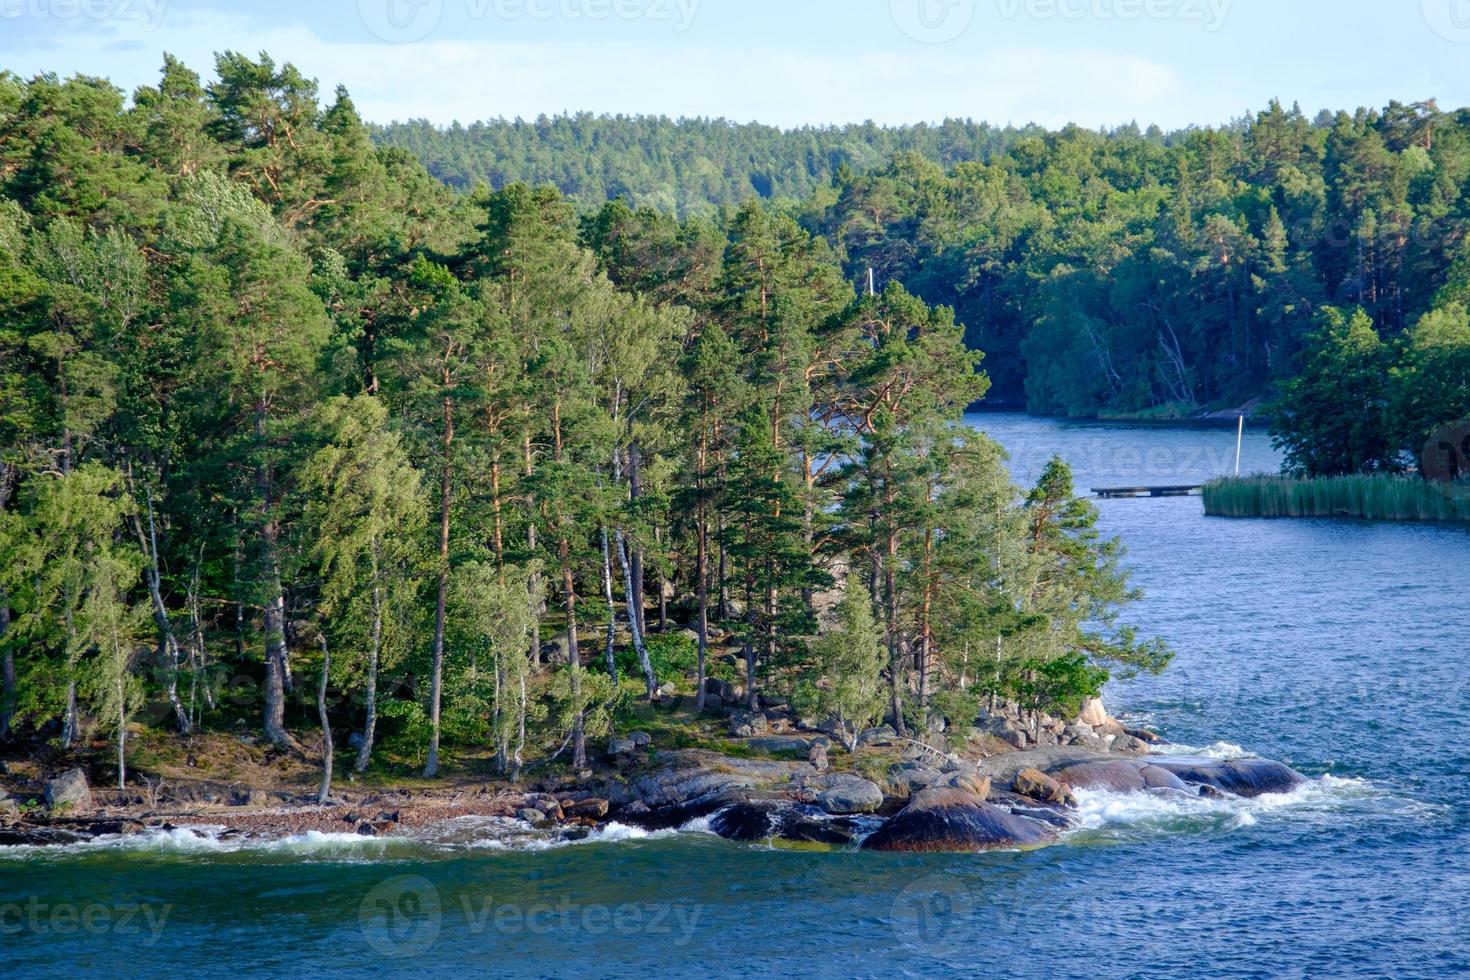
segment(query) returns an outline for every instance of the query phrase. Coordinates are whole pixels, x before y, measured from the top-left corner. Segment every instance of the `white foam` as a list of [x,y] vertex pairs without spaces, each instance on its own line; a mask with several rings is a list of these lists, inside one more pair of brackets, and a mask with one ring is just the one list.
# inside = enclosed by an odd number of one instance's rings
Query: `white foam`
[[1151,748],[1151,754],[1158,755],[1191,757],[1228,760],[1259,758],[1255,753],[1249,751],[1243,747],[1232,743],[1221,741],[1205,747],[1196,747],[1178,744],[1164,744],[1156,745]]
[[1252,799],[1230,796],[1216,798],[1196,796],[1193,791],[1152,790],[1124,793],[1102,790],[1076,790],[1078,826],[1067,834],[1077,835],[1139,831],[1162,832],[1198,832],[1202,830],[1234,830],[1252,827],[1263,821],[1289,820],[1303,822],[1365,818],[1390,814],[1400,817],[1431,819],[1444,809],[1396,796],[1367,780],[1326,775],[1309,781],[1287,793],[1265,795]]

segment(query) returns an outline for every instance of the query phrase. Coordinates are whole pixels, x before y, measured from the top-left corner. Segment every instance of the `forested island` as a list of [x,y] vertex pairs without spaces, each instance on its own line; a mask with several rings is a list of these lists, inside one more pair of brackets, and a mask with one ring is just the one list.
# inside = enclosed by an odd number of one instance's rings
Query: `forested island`
[[[73,763],[115,778],[118,805],[150,806],[189,769],[224,786],[321,770],[318,801],[339,800],[343,778],[375,789],[447,776],[484,785],[490,810],[597,821],[616,808],[692,815],[689,785],[721,772],[842,814],[877,811],[895,798],[859,773],[908,763],[908,844],[926,850],[936,814],[963,812],[978,841],[1035,844],[1048,833],[984,803],[1002,777],[1015,807],[1065,806],[1071,786],[1166,787],[1249,794],[1291,789],[1302,777],[1261,760],[1164,768],[1133,758],[1153,737],[1110,718],[1095,699],[1112,672],[1164,670],[1170,653],[1120,618],[1137,594],[1060,459],[1031,488],[1013,485],[998,446],[961,419],[997,379],[1040,411],[1190,411],[1252,397],[1346,337],[1355,351],[1372,336],[1386,375],[1459,364],[1470,344],[1465,227],[1470,120],[1425,106],[1311,122],[1274,106],[1247,127],[1176,135],[1020,132],[951,171],[909,152],[864,175],[843,169],[804,202],[749,200],[687,217],[618,200],[594,206],[524,182],[451,189],[402,148],[378,145],[343,89],[327,102],[294,66],[225,53],[211,82],[170,58],[159,83],[128,96],[102,79],[0,76],[0,733],[11,761],[59,816],[86,786],[42,779]],[[1467,393],[1447,383],[1443,400],[1401,422],[1405,440]],[[607,769],[651,768],[636,799],[608,782]],[[546,800],[507,788],[542,781],[565,789]],[[1033,752],[986,768],[974,759]]]

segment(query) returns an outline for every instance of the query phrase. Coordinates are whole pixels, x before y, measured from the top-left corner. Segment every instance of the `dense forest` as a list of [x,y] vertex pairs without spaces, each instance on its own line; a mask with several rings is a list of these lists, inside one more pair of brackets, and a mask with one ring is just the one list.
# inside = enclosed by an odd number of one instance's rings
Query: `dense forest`
[[[861,282],[872,267],[880,285],[897,281],[928,303],[953,307],[971,348],[985,351],[994,397],[1049,414],[1172,417],[1272,397],[1304,368],[1310,339],[1335,317],[1362,311],[1394,363],[1416,329],[1470,343],[1463,308],[1470,296],[1470,111],[1445,112],[1428,102],[1308,117],[1277,104],[1229,128],[1178,131],[1001,129],[961,122],[897,129],[868,126],[788,132],[714,122],[580,116],[439,130],[422,123],[388,127],[375,135],[422,158],[432,172],[459,186],[550,181],[591,211],[613,196],[669,214],[718,214],[757,195],[827,242],[849,281]],[[1426,315],[1458,326],[1420,328]]]
[[[412,765],[433,776],[465,747],[491,747],[502,772],[557,757],[579,769],[633,702],[692,697],[700,709],[782,699],[847,743],[884,717],[900,732],[926,733],[1000,698],[1032,713],[1076,708],[1115,669],[1161,669],[1169,655],[1118,622],[1134,593],[1064,464],[1054,461],[1034,488],[1012,486],[999,447],[960,418],[989,385],[951,310],[913,296],[885,264],[881,291],[856,290],[842,264],[891,252],[875,234],[858,249],[855,203],[893,185],[884,175],[850,185],[832,205],[837,245],[760,201],[685,221],[615,202],[582,214],[555,189],[518,183],[455,194],[401,148],[377,147],[344,90],[323,106],[314,83],[291,66],[225,53],[211,83],[170,58],[157,85],[127,95],[100,78],[0,77],[0,736],[46,740],[64,750],[110,740],[123,782],[134,720],[187,732],[252,729],[286,752],[323,727],[356,736],[353,769]],[[903,211],[871,204],[859,209],[887,228]]]
[[376,142],[405,149],[421,160],[432,174],[458,190],[469,191],[482,182],[496,189],[509,183],[552,184],[585,209],[622,197],[635,207],[648,207],[679,216],[712,216],[723,206],[737,206],[755,198],[801,201],[828,187],[840,172],[861,173],[881,169],[902,152],[912,152],[947,165],[982,160],[1001,151],[1023,131],[1042,135],[1040,128],[1020,131],[969,122],[947,121],[941,125],[892,128],[868,124],[792,130],[717,120],[632,116],[609,117],[585,113],[525,120],[500,120],[438,128],[424,119],[371,127]]

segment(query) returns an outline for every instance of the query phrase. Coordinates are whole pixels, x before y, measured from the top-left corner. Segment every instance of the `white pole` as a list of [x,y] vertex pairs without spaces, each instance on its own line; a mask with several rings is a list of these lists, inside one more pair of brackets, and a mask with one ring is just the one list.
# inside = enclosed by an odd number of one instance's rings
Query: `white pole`
[[875,281],[875,275],[873,267],[868,267],[868,296],[876,296]]
[[1243,438],[1245,423],[1245,418],[1242,414],[1239,419],[1236,464],[1235,472],[1237,479],[1241,475],[1243,444]]

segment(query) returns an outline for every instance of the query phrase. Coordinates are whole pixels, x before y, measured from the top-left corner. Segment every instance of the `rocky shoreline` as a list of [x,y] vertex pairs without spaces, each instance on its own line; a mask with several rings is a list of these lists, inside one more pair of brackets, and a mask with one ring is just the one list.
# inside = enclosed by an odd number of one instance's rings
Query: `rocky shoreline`
[[882,772],[837,771],[829,762],[829,739],[778,733],[789,721],[737,712],[730,721],[749,752],[806,756],[805,760],[737,757],[703,749],[658,750],[643,733],[611,742],[603,771],[522,786],[475,784],[429,790],[348,791],[330,805],[270,798],[263,791],[238,791],[230,801],[183,807],[98,807],[80,769],[57,775],[24,807],[0,794],[0,846],[74,844],[102,837],[207,826],[228,839],[275,839],[310,833],[387,837],[410,835],[467,817],[502,818],[566,838],[581,837],[614,823],[652,830],[679,828],[701,819],[710,831],[731,840],[780,842],[896,852],[966,852],[1044,846],[1076,822],[1076,791],[1144,792],[1215,798],[1249,798],[1292,791],[1307,779],[1283,764],[1261,759],[1217,760],[1152,754],[1153,734],[1129,730],[1102,714],[1064,726],[1052,719],[1035,740],[1001,718],[972,733],[973,755],[940,748],[953,742],[901,739],[886,728],[864,733],[864,744],[897,756]]

